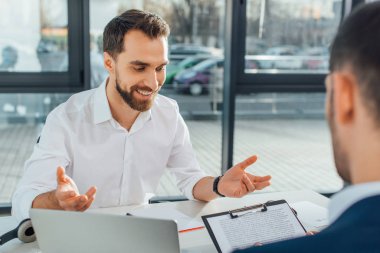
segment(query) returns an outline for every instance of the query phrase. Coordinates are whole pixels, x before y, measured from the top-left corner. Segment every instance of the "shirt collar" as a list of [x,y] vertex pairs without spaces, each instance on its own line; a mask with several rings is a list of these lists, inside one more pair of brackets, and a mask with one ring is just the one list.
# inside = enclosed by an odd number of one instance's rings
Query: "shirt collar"
[[350,186],[346,188],[340,192],[334,195],[331,200],[329,206],[329,220],[330,224],[337,220],[344,212],[354,204],[359,201],[363,199],[377,195],[380,195],[380,182],[370,182],[372,183],[367,183]]
[[[109,105],[106,93],[106,86],[108,81],[107,77],[103,82],[97,89],[95,92],[94,98],[94,102],[93,113],[94,124],[98,124],[113,119],[112,114]],[[141,129],[145,122],[149,121],[151,118],[151,109],[148,110],[140,113],[138,116],[131,129],[131,132],[135,132],[140,129]]]
[[107,77],[100,86],[96,89],[94,97],[93,114],[93,118],[94,124],[98,124],[109,120],[113,117],[112,116],[107,97],[106,92],[106,86],[108,79]]
[[143,112],[140,112],[138,116],[132,126],[129,132],[132,134],[136,132],[142,128],[146,122],[148,122],[151,118],[151,109],[148,110]]

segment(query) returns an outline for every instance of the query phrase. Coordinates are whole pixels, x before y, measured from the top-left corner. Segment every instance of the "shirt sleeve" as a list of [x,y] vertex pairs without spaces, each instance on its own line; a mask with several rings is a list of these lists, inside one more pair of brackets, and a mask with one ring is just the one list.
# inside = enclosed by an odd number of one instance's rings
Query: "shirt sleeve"
[[70,161],[68,151],[69,139],[65,138],[64,123],[57,115],[57,110],[53,110],[48,117],[41,133],[39,142],[35,146],[31,157],[25,162],[24,169],[24,173],[12,197],[12,214],[19,221],[29,217],[29,211],[36,196],[46,192],[54,190],[57,186],[56,177],[56,170],[59,165],[65,168],[69,167]]
[[173,148],[171,153],[169,157],[168,166],[169,171],[173,173],[176,179],[178,187],[183,194],[190,200],[194,200],[193,189],[196,183],[206,175],[201,169],[199,165],[191,143],[188,129],[184,121],[179,112],[177,107],[177,124]]

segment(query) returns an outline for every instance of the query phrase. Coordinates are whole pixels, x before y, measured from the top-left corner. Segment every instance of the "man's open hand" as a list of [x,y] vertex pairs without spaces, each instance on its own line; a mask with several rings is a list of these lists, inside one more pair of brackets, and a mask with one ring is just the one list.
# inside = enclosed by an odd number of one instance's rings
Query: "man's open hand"
[[63,210],[78,211],[84,211],[89,208],[93,201],[95,197],[96,187],[92,187],[88,190],[86,194],[80,194],[76,185],[74,181],[70,177],[65,174],[65,169],[62,167],[57,167],[57,188],[55,192],[55,196],[57,200],[59,205]]
[[238,198],[256,190],[260,190],[270,185],[271,176],[267,175],[262,177],[253,175],[245,172],[246,168],[251,165],[257,160],[257,156],[252,156],[242,162],[237,164],[228,170],[221,178],[218,185],[218,191],[222,194],[228,197],[233,197]]

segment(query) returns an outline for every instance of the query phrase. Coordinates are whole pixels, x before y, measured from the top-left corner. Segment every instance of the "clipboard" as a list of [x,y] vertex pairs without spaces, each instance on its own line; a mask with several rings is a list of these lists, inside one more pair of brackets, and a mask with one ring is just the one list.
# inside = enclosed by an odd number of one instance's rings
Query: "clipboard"
[[302,236],[306,234],[306,230],[297,217],[296,211],[292,209],[285,200],[278,200],[276,201],[271,201],[228,211],[202,216],[202,219],[213,242],[216,248],[219,253],[226,253],[237,249],[241,249],[255,245],[255,243],[260,243],[264,244],[273,242]]

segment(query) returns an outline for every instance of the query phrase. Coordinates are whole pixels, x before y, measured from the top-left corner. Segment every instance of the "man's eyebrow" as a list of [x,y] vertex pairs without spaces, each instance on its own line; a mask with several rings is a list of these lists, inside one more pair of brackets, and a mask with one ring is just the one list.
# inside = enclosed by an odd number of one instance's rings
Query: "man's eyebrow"
[[150,64],[137,60],[133,61],[132,61],[129,63],[133,65],[144,66],[149,66]]
[[162,67],[165,66],[169,64],[169,61],[166,61],[163,63],[158,67]]
[[[144,67],[151,66],[149,65],[151,64],[147,63],[137,60],[133,61],[131,61],[130,64],[138,66],[146,66]],[[168,64],[170,62],[166,61],[159,66],[160,67],[162,67]]]

